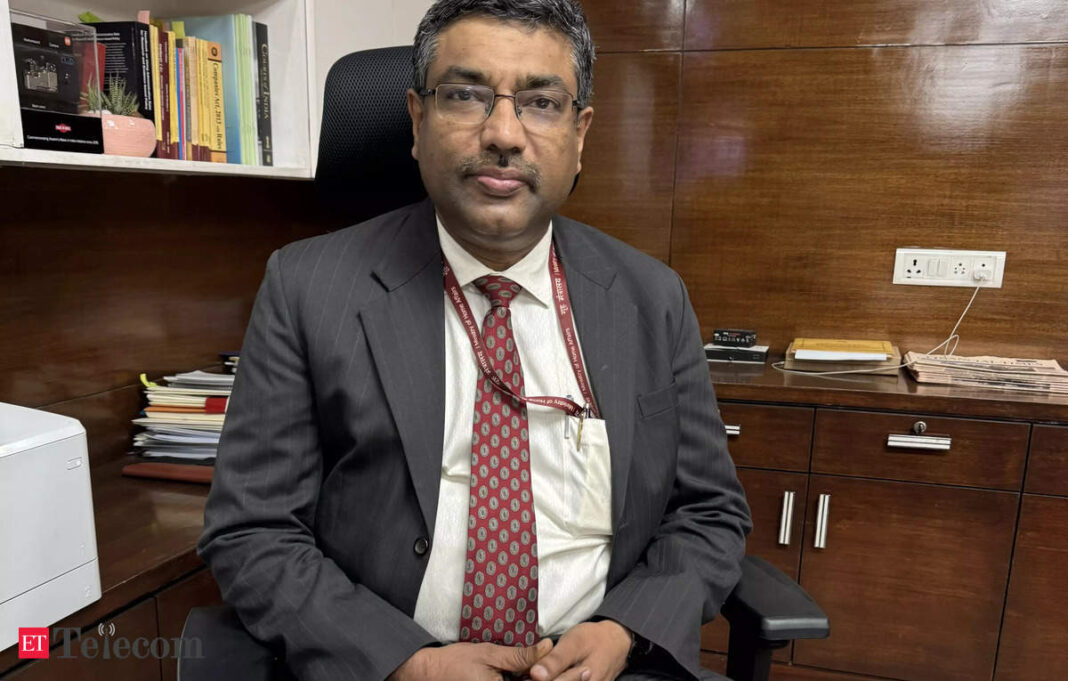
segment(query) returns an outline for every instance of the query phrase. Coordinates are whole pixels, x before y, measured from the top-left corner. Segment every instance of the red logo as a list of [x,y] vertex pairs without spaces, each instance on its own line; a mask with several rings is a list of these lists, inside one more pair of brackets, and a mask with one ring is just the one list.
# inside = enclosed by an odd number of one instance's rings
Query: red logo
[[21,659],[47,659],[49,656],[49,631],[47,627],[36,628],[30,627],[20,627],[18,635],[18,657]]
[[69,125],[60,123],[62,124],[56,124],[55,129],[60,132],[67,133],[71,131],[71,127]]

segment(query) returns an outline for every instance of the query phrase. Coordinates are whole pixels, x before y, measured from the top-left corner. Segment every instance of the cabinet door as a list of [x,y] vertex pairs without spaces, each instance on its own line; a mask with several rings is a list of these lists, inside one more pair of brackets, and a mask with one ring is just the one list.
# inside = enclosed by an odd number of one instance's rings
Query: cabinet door
[[1068,498],[1037,497],[1024,495],[999,653],[996,681],[1062,681],[1068,677],[1068,588],[1064,585],[1068,572]]
[[[798,473],[789,473],[751,469],[738,469],[738,476],[743,485],[753,518],[754,529],[747,539],[747,553],[756,555],[767,560],[793,579],[797,580],[803,530],[807,475]],[[726,652],[728,647],[728,628],[726,620],[718,618],[702,628],[702,649],[711,651]],[[776,653],[775,659],[784,660],[789,659],[789,649],[785,648]],[[783,502],[789,492],[793,495],[792,508]],[[780,537],[787,543],[780,544]]]
[[[811,476],[802,563],[802,585],[828,615],[832,631],[828,640],[800,641],[795,645],[794,663],[909,681],[974,681],[992,676],[1019,496],[1011,493],[815,475]],[[828,499],[825,517],[825,548],[813,548],[820,520],[821,497]]]
[[1032,433],[1025,491],[1029,493],[1068,496],[1068,428],[1055,426],[1035,425]]

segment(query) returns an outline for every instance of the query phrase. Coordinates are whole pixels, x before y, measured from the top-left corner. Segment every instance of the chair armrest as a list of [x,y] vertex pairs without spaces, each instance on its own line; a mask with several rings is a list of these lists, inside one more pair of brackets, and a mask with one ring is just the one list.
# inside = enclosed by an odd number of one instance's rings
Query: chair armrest
[[732,632],[739,630],[747,632],[765,642],[784,642],[797,639],[821,639],[829,636],[829,624],[827,616],[800,586],[772,565],[755,556],[747,556],[742,563],[742,577],[722,608],[722,614],[730,623]]
[[271,650],[254,639],[245,629],[230,605],[193,607],[186,619],[181,636],[182,645],[178,661],[177,681],[231,681],[238,679],[245,681],[291,681],[292,677]]

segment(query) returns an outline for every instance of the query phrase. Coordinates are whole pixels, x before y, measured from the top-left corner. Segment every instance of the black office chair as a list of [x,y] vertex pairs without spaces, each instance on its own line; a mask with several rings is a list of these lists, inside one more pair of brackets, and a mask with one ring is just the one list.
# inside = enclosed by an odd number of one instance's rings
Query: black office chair
[[[326,82],[316,181],[324,206],[342,226],[352,224],[426,197],[417,166],[410,154],[413,140],[404,95],[411,82],[411,46],[360,51],[340,58],[331,69]],[[742,578],[721,611],[730,624],[727,676],[734,681],[768,681],[773,651],[799,639],[825,638],[830,634],[827,617],[798,584],[760,558],[748,557],[742,563]],[[246,679],[286,681],[292,678],[276,655],[247,634],[231,607],[193,608],[185,624],[182,639],[199,639],[201,647],[186,647],[178,668],[178,681],[198,681]]]

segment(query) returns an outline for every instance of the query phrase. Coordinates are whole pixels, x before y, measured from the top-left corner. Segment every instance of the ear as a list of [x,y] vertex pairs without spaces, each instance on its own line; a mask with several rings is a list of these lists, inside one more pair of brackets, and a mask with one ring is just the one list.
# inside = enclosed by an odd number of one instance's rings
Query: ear
[[409,89],[406,95],[408,112],[412,121],[413,145],[411,152],[414,159],[418,160],[418,152],[420,128],[425,116],[425,110],[423,106],[423,98],[418,95],[414,89]]
[[578,113],[576,125],[577,147],[578,154],[576,174],[580,172],[582,168],[581,157],[584,146],[584,142],[585,136],[592,122],[594,111],[593,107],[587,107]]

